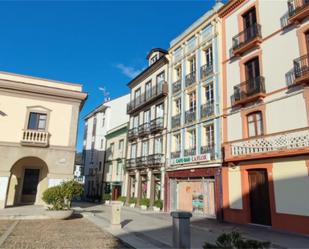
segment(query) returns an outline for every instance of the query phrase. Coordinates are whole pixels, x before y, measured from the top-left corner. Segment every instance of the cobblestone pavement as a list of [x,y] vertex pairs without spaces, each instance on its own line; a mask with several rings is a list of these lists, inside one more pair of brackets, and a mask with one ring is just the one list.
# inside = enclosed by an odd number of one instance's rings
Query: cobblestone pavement
[[[103,231],[84,218],[74,218],[69,220],[23,220],[19,221],[10,234],[0,246],[1,249],[58,249],[63,248],[68,249],[70,248],[75,249],[79,249],[119,248],[129,248],[124,245],[116,238],[108,233]],[[9,221],[0,221],[0,239],[4,232],[13,222]]]

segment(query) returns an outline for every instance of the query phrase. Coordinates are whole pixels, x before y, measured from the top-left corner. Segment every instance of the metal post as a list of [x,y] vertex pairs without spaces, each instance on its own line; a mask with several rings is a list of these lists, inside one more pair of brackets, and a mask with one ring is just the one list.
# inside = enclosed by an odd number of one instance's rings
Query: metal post
[[178,211],[174,212],[171,212],[171,216],[173,217],[173,248],[182,249],[189,249],[191,248],[191,244],[190,223],[190,219],[193,215],[189,212],[185,212]]

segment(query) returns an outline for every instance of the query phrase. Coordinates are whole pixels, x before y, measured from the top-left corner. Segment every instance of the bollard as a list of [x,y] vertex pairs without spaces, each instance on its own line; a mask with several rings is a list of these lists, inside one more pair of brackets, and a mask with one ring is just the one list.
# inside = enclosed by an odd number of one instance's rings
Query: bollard
[[114,228],[121,228],[121,202],[115,201],[113,201],[112,204],[112,208],[111,223],[111,227]]
[[171,212],[171,216],[173,217],[173,248],[182,249],[190,249],[191,245],[190,223],[190,219],[193,215],[189,212],[175,211],[177,212]]

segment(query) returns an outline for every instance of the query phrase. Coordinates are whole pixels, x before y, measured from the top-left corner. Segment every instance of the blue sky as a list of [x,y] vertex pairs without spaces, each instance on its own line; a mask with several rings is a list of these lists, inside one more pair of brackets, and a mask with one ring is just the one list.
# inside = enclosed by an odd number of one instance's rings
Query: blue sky
[[169,42],[210,8],[216,0],[195,1],[190,1],[32,1],[1,2],[0,28],[1,32],[0,45],[0,71],[5,71],[71,82],[82,83],[85,91],[90,94],[81,114],[79,129],[77,150],[82,151],[83,116],[103,101],[103,96],[98,87],[105,87],[113,99],[129,92],[127,85],[131,78],[147,65],[146,56],[150,49],[155,47],[168,48]]

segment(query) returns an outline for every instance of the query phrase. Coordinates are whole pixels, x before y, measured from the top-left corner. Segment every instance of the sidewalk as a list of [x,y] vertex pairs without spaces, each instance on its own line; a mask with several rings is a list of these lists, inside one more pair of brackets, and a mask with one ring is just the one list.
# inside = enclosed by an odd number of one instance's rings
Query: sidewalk
[[[160,213],[140,211],[137,209],[133,209],[123,206],[121,216],[122,224],[122,228],[118,229],[110,228],[111,207],[106,205],[92,205],[81,203],[77,205],[76,210],[80,211],[83,215],[100,227],[118,237],[125,242],[135,248],[172,248],[172,219],[168,213]],[[236,230],[242,233],[245,238],[272,242],[272,248],[309,248],[309,237],[287,233],[278,232],[268,228],[262,227],[239,225],[224,223],[219,223],[214,220],[208,219],[201,217],[193,217],[191,220],[191,244],[192,248],[202,248],[205,241],[213,243],[221,233]]]

